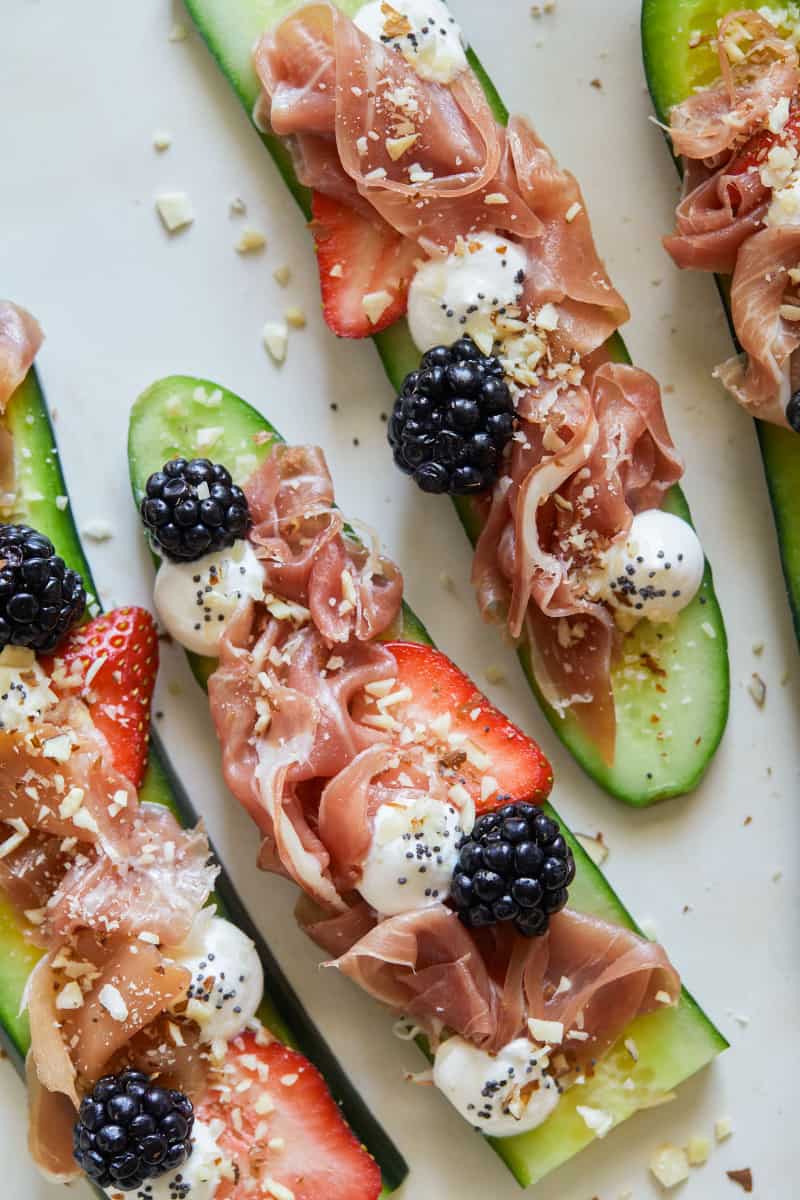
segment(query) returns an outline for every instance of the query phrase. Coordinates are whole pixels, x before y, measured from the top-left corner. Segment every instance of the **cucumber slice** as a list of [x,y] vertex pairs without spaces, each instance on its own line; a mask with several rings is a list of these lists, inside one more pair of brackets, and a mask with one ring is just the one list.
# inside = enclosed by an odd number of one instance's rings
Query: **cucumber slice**
[[[598,1065],[594,1076],[586,1085],[567,1092],[550,1118],[539,1128],[524,1136],[489,1140],[523,1186],[536,1182],[594,1140],[592,1134],[576,1110],[577,1105],[597,1106],[611,1113],[615,1125],[653,1102],[712,1060],[728,1044],[685,989],[679,1007],[639,1017],[625,1034],[635,1039],[640,1057],[635,1064],[621,1041]],[[157,381],[138,398],[132,410],[129,429],[129,465],[134,499],[140,503],[148,476],[163,465],[166,450],[189,458],[197,455],[197,433],[208,420],[201,399],[215,391],[219,396],[219,416],[225,432],[215,448],[215,457],[231,469],[236,482],[242,482],[248,471],[241,472],[242,438],[268,432],[270,441],[258,447],[263,456],[281,437],[258,411],[229,391],[209,382],[178,375]],[[560,823],[575,855],[577,871],[569,899],[574,908],[631,928],[637,927],[628,911],[556,813],[548,809]],[[403,607],[402,628],[392,634],[408,640],[431,645],[426,629],[408,606]],[[208,659],[196,674],[207,679]],[[629,1077],[634,1085],[620,1086]]]
[[[224,867],[219,876],[214,898],[220,910],[255,942],[265,974],[265,999],[258,1016],[282,1040],[300,1049],[319,1067],[349,1123],[381,1167],[386,1193],[397,1188],[409,1172],[405,1161],[353,1087],[245,911]],[[69,507],[56,504],[56,498],[67,495],[47,406],[34,369],[13,396],[2,423],[13,433],[18,486],[18,501],[14,519],[33,525],[48,536],[68,565],[81,573],[89,592],[94,591],[91,575]],[[0,894],[0,1037],[21,1074],[30,1039],[27,1015],[18,1013],[25,983],[40,954],[23,937],[24,924]],[[184,826],[196,825],[198,818],[156,735],[152,730],[150,761],[140,796],[145,801],[163,804],[172,810]],[[96,599],[90,598],[90,609],[100,611]]]
[[[643,622],[635,633],[624,638],[623,661],[629,662],[613,676],[618,725],[616,763],[607,767],[572,715],[563,719],[543,698],[533,678],[528,640],[521,639],[519,655],[534,694],[558,737],[592,778],[608,792],[629,805],[641,807],[688,792],[697,785],[718,746],[727,721],[730,687],[725,629],[708,565],[700,594],[670,631]],[[295,6],[292,0],[185,0],[200,33],[250,115],[261,90],[251,60],[251,49],[264,30],[274,26]],[[405,375],[418,366],[419,356],[403,319],[373,339],[391,382],[398,389]],[[288,154],[278,138],[259,134],[306,216],[310,218],[310,192],[296,181]],[[473,51],[468,54],[497,119],[505,124],[509,113]],[[456,501],[456,508],[473,543],[479,534],[477,519],[468,502]],[[680,489],[675,486],[665,507],[689,520],[689,511]],[[338,7],[351,14],[361,7],[362,0],[339,0]],[[615,336],[611,349],[625,358],[624,344]],[[636,660],[641,665],[634,671],[629,664]],[[655,662],[655,672],[645,665]]]
[[[719,75],[718,55],[705,40],[693,49],[688,45],[691,33],[714,34],[718,20],[729,10],[757,9],[760,5],[736,0],[643,0],[641,24],[643,55],[648,86],[658,118],[666,125],[672,107],[690,95],[696,88],[713,82]],[[797,513],[797,496],[800,489],[800,437],[793,432],[766,422],[755,421],[778,538],[784,576],[796,634],[800,641],[800,524]],[[733,337],[738,349],[728,301],[728,280],[718,276],[719,288]],[[774,10],[800,20],[800,7],[794,2]]]

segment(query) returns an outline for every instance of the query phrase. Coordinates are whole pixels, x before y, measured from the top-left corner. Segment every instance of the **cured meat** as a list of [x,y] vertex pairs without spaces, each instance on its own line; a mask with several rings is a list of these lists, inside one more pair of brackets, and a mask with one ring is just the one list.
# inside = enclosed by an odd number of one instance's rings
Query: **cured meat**
[[574,175],[559,167],[549,150],[524,119],[515,116],[509,121],[508,139],[515,175],[521,193],[541,221],[541,232],[527,244],[529,260],[524,299],[528,307],[534,308],[549,302],[557,302],[559,311],[559,340],[582,357],[597,349],[630,317],[628,307],[612,284],[596,250],[583,196]]
[[116,862],[104,854],[89,860],[84,854],[71,867],[49,897],[46,919],[39,933],[55,947],[85,928],[107,939],[136,939],[143,932],[156,936],[162,945],[175,946],[186,940],[195,917],[209,897],[219,868],[208,864],[210,851],[204,830],[184,830],[169,811],[157,805],[141,805],[134,820],[129,847],[124,860]]
[[[332,964],[377,998],[417,1022],[436,1040],[445,1028],[489,1050],[498,1050],[526,1030],[529,1016],[563,1023],[565,1049],[576,1064],[586,1063],[608,1049],[636,1016],[677,1001],[681,981],[662,948],[626,929],[568,909],[552,918],[548,934],[536,939],[522,939],[506,926],[470,933],[451,911],[440,905],[385,919],[363,934],[359,915],[350,917],[350,928],[359,938]],[[307,926],[308,932],[326,949],[341,943],[344,917]],[[589,1035],[585,1038],[569,1039],[571,1029]]]
[[797,51],[789,42],[782,39],[766,18],[755,11],[745,9],[726,14],[719,23],[717,38],[721,76],[715,85],[695,92],[671,111],[669,131],[675,153],[691,159],[708,161],[727,152],[761,124],[780,97],[791,97],[800,83]]
[[5,300],[0,300],[0,413],[4,412],[9,399],[24,379],[43,341],[42,330],[33,316],[23,308]]
[[627,532],[634,513],[660,505],[667,491],[682,475],[682,464],[667,431],[658,386],[651,375],[628,365],[607,363],[595,369],[588,385],[542,399],[530,398],[523,427],[525,440],[514,445],[509,478],[498,483],[476,551],[472,578],[486,619],[508,621],[513,637],[526,629],[530,638],[533,668],[544,696],[559,711],[572,710],[608,762],[614,759],[616,720],[610,676],[616,634],[611,612],[589,596],[580,565],[590,566],[612,539]]
[[787,427],[785,369],[793,353],[800,345],[800,322],[785,319],[781,311],[787,291],[795,289],[787,273],[800,262],[800,225],[783,225],[762,230],[746,241],[739,252],[731,290],[731,310],[738,339],[747,359],[734,358],[717,369],[718,376],[745,409],[753,415]]
[[731,174],[726,166],[689,188],[690,173],[686,176],[684,194],[676,214],[676,232],[664,239],[664,246],[678,267],[696,269],[728,274],[734,272],[739,248],[762,226],[769,204],[770,190],[763,185],[758,170]]
[[81,1174],[73,1156],[73,1132],[76,1116],[75,1104],[63,1093],[47,1090],[40,1081],[31,1053],[26,1058],[26,1075],[29,1119],[28,1124],[28,1144],[32,1159],[51,1182],[68,1183],[78,1178]]
[[307,607],[317,629],[330,643],[347,642],[352,628],[357,639],[364,642],[388,630],[398,615],[402,594],[402,577],[396,566],[346,535],[342,516],[333,506],[333,487],[322,450],[309,446],[278,446],[245,486],[254,523],[250,536],[265,567],[266,585],[284,598]]

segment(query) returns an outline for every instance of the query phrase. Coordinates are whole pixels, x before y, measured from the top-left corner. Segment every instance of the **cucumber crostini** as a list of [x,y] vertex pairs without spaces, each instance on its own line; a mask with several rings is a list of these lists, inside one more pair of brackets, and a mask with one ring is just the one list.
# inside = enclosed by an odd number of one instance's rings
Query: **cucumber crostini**
[[358,3],[296,5],[274,0],[187,0],[188,9],[313,227],[326,322],[341,337],[373,337],[398,398],[389,429],[395,461],[427,491],[450,492],[476,552],[474,578],[482,613],[511,629],[530,686],[558,736],[595,781],[624,802],[641,807],[695,787],[719,744],[728,714],[729,676],[725,631],[708,568],[677,481],[683,468],[666,431],[657,383],[629,365],[616,329],[628,314],[594,249],[580,191],[522,119],[511,119],[445,5]]
[[[468,1121],[484,1132],[522,1185],[531,1184],[710,1061],[726,1044],[680,983],[663,949],[639,938],[629,913],[547,802],[551,771],[540,751],[439,651],[402,597],[402,580],[394,564],[356,541],[336,508],[324,458],[315,447],[288,447],[260,413],[223,387],[193,377],[173,376],[155,383],[133,405],[129,433],[129,462],[134,498],[159,565],[155,593],[163,625],[187,649],[196,678],[207,687],[229,787],[257,822],[262,839],[258,863],[294,878],[304,893],[297,919],[340,969],[419,1028],[433,1062],[433,1080]],[[210,401],[220,421],[214,463],[197,456]]]
[[800,8],[796,3],[757,6],[722,0],[644,0],[642,7],[642,42],[648,84],[656,112],[668,135],[685,182],[675,233],[664,242],[679,267],[714,271],[739,355],[718,367],[715,374],[755,419],[796,634],[800,637],[800,530],[796,501],[800,470],[800,392],[794,366],[798,341],[797,273],[800,262],[800,219],[797,201],[798,123]]
[[101,615],[68,502],[47,408],[31,361],[42,336],[29,314],[4,302],[0,307],[0,440],[3,474],[3,522],[0,526],[0,754],[4,776],[0,857],[0,1035],[16,1067],[28,1079],[31,1156],[48,1177],[65,1182],[84,1176],[113,1198],[236,1200],[255,1194],[323,1200],[376,1197],[398,1186],[407,1172],[402,1159],[351,1086],[240,905],[228,877],[213,861],[205,833],[154,737],[148,751],[151,699],[159,657],[155,623],[143,609],[123,608]]

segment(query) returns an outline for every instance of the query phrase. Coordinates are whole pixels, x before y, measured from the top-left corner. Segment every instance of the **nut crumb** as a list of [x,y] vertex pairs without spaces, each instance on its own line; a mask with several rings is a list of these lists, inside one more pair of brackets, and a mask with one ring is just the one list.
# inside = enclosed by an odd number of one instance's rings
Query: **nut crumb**
[[763,708],[765,704],[767,689],[764,681],[759,674],[754,672],[751,676],[751,680],[747,688],[748,692],[758,708]]
[[229,214],[232,216],[238,216],[243,215],[248,211],[245,203],[241,197],[235,196],[229,203]]
[[745,1168],[736,1170],[728,1170],[726,1173],[728,1178],[733,1182],[737,1184],[747,1193],[752,1193],[753,1189],[753,1180],[751,1168]]
[[283,287],[287,286],[291,277],[291,270],[286,264],[279,266],[273,271],[273,277],[278,284]]
[[593,78],[590,82],[590,86],[598,90],[602,90],[602,81],[598,78]]
[[258,252],[264,249],[266,245],[266,238],[260,231],[250,228],[246,228],[242,233],[235,246],[236,252],[242,255]]
[[485,676],[489,683],[494,684],[501,684],[505,682],[506,678],[505,672],[500,668],[491,664],[485,671]]
[[172,140],[170,133],[164,130],[156,130],[153,135],[153,146],[156,151],[163,152],[170,148]]

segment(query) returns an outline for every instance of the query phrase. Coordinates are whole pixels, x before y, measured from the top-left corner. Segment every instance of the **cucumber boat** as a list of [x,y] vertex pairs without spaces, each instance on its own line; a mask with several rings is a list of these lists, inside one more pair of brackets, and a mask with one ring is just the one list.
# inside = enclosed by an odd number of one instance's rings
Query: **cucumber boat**
[[[710,567],[707,563],[701,589],[674,625],[654,625],[645,620],[625,636],[622,653],[611,675],[617,722],[616,753],[610,765],[574,716],[574,709],[558,712],[545,700],[535,680],[530,639],[525,631],[519,642],[519,659],[533,692],[553,730],[586,772],[605,790],[630,806],[641,807],[691,791],[700,781],[721,740],[728,714],[730,681],[725,628],[714,590]],[[187,8],[205,41],[233,88],[251,118],[261,90],[250,55],[257,38],[298,6],[289,0],[187,0]],[[419,366],[419,353],[411,338],[406,320],[402,318],[372,338],[394,388],[399,389],[405,377]],[[307,219],[311,218],[312,193],[297,180],[288,151],[280,139],[255,127]],[[454,501],[461,523],[474,546],[484,522],[479,504],[469,497],[455,497]],[[466,55],[483,88],[495,118],[505,125],[509,113],[472,50]],[[691,523],[689,510],[679,485],[672,487],[663,508]],[[623,342],[616,334],[608,347],[614,361],[628,362]],[[351,16],[362,6],[358,0],[345,0],[337,6]]]
[[[722,1052],[727,1043],[685,989],[677,1006],[638,1017],[613,1049],[598,1062],[593,1077],[583,1086],[567,1091],[545,1123],[526,1134],[489,1140],[522,1186],[532,1185],[590,1143],[595,1136],[576,1109],[583,1105],[602,1109],[616,1125],[641,1108],[649,1106]],[[206,399],[213,394],[223,433],[215,447],[216,460],[229,466],[235,483],[242,483],[282,439],[260,412],[223,387],[191,376],[173,376],[154,383],[134,404],[130,421],[128,451],[132,487],[137,506],[143,501],[147,479],[172,457],[196,458],[199,434],[207,418]],[[602,874],[561,822],[578,870],[569,890],[572,908],[635,930],[633,919]],[[401,629],[391,629],[392,640],[431,645],[425,627],[406,603],[401,614]],[[205,685],[217,660],[188,655],[198,682]],[[633,1037],[639,1061],[634,1062],[624,1042]],[[549,806],[546,811],[560,820]],[[634,1082],[621,1087],[628,1077]]]
[[[253,940],[263,967],[265,982],[264,1000],[257,1016],[280,1040],[300,1050],[318,1066],[348,1122],[381,1168],[385,1194],[397,1188],[408,1173],[405,1161],[358,1094],[282,972],[274,956],[245,911],[229,877],[222,868],[213,897],[219,911]],[[12,519],[31,525],[52,540],[57,552],[85,581],[90,615],[100,612],[89,568],[69,506],[56,501],[67,494],[45,398],[35,368],[31,368],[23,384],[15,392],[0,423],[13,437],[18,499]],[[22,1078],[30,1040],[27,1012],[20,1010],[26,982],[42,953],[27,940],[21,920],[6,898],[0,895],[0,947],[3,951],[0,972],[0,1039]],[[140,794],[141,800],[167,806],[185,827],[197,825],[198,817],[187,794],[174,773],[157,735],[153,730],[147,773]]]
[[[713,83],[719,76],[719,58],[710,43],[719,21],[726,13],[747,9],[758,10],[760,5],[721,0],[642,0],[641,31],[645,73],[658,120],[667,126],[671,109],[692,94],[696,89]],[[757,419],[756,430],[777,533],[784,576],[796,634],[800,638],[800,525],[797,514],[796,496],[800,478],[800,440],[794,432]],[[730,309],[730,277],[717,275],[717,284],[735,344],[739,350]],[[800,20],[800,10],[795,3],[771,9],[771,19],[782,14],[794,22]]]

